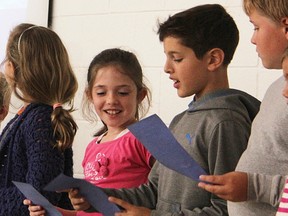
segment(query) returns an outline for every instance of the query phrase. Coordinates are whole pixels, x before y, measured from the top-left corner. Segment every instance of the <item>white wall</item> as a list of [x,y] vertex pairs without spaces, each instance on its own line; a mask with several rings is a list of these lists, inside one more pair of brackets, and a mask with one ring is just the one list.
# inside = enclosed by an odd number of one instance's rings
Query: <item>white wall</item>
[[[32,23],[36,25],[47,26],[48,22],[48,18],[49,0],[0,0],[0,24],[1,28],[0,35],[0,71],[3,72],[3,66],[2,62],[5,58],[6,45],[10,31],[17,25],[24,22]],[[12,106],[10,107],[10,111],[8,115],[5,119],[0,126],[1,131],[9,120],[16,114],[18,109],[22,106],[22,102],[17,99],[16,97],[12,96],[11,101]]]
[[1,28],[0,41],[0,63],[4,59],[5,55],[5,49],[7,40],[11,29],[16,25],[22,22],[28,22],[39,25],[43,26],[47,26],[49,1],[50,0],[0,0],[0,24]]
[[[253,32],[253,27],[244,13],[241,6],[241,0],[136,0],[54,0],[52,23],[52,28],[60,35],[70,54],[72,64],[79,80],[80,88],[76,100],[76,107],[81,109],[80,104],[85,83],[87,67],[94,56],[102,50],[107,48],[116,47],[120,47],[128,49],[136,53],[143,67],[145,75],[149,81],[148,86],[152,89],[153,105],[149,114],[156,113],[163,119],[166,124],[169,124],[173,116],[186,108],[191,98],[181,99],[177,97],[176,91],[173,87],[172,81],[168,79],[168,75],[163,72],[163,66],[165,58],[162,46],[155,31],[157,30],[157,19],[164,20],[167,16],[196,5],[207,3],[218,3],[223,5],[234,18],[240,30],[240,43],[236,52],[234,59],[229,68],[230,87],[237,88],[246,91],[261,100],[267,88],[277,77],[281,75],[282,71],[267,71],[262,67],[255,51],[255,46],[250,43],[250,38]],[[81,164],[85,148],[88,143],[92,138],[92,134],[96,131],[98,125],[90,125],[82,118],[80,112],[76,112],[75,115],[79,128],[74,145],[74,171],[76,177],[82,177],[82,171]]]
[[[31,23],[36,25],[47,26],[48,22],[48,18],[49,0],[0,0],[0,24],[1,28],[0,35],[0,71],[3,72],[3,65],[2,63],[5,58],[5,54],[6,46],[9,34],[12,29],[17,25],[24,22]],[[22,106],[22,102],[16,98],[17,97],[12,96],[11,101],[11,105],[9,113],[5,119],[1,124],[0,131],[1,131],[9,120],[16,114],[18,109]]]

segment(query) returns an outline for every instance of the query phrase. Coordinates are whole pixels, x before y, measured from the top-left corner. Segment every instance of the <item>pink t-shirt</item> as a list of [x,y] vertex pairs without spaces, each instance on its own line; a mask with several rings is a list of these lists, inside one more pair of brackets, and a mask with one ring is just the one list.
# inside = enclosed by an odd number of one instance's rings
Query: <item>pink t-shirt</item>
[[[128,132],[114,140],[98,144],[97,142],[98,136],[88,144],[82,164],[84,172],[85,179],[93,184],[103,188],[126,188],[137,187],[142,184],[147,182],[148,177],[151,167],[149,163],[151,155],[141,143],[134,136],[129,130]],[[77,215],[102,215],[98,213],[92,213],[78,212]]]

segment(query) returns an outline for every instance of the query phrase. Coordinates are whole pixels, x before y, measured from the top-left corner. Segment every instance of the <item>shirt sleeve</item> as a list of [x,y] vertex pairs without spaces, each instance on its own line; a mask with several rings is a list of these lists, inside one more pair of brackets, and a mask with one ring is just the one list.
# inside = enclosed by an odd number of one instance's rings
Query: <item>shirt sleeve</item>
[[26,176],[26,182],[34,186],[36,189],[41,191],[42,193],[52,204],[57,205],[61,195],[62,194],[58,193],[48,192],[41,189],[53,179],[58,175],[64,171],[64,164],[65,162],[64,153],[59,150],[55,145],[55,141],[53,138],[53,134],[51,122],[51,116],[46,114],[38,116],[39,117],[30,123],[31,127],[25,131],[25,138],[26,152],[28,160],[27,164],[28,168]]
[[254,201],[267,203],[275,207],[279,205],[280,196],[285,184],[285,179],[286,181],[287,176],[276,175],[272,176],[268,175],[253,173],[248,173],[248,200],[252,200]]
[[141,206],[151,209],[156,209],[157,199],[158,177],[158,163],[156,162],[150,172],[148,177],[149,181],[145,184],[143,184],[136,188],[126,189],[103,189],[108,196],[113,196],[124,200],[134,205]]
[[[17,158],[10,166],[13,170],[13,180],[21,179],[30,184],[42,194],[54,205],[58,205],[62,195],[61,193],[43,191],[42,188],[58,175],[64,171],[65,158],[63,153],[57,149],[54,145],[53,133],[51,125],[51,117],[47,112],[43,112],[38,116],[34,118],[25,119],[21,126],[17,131],[22,136],[15,136],[13,142],[13,154],[10,156]],[[22,204],[25,197],[22,194],[11,181],[5,186],[0,189],[0,196],[5,198],[1,199],[0,204],[1,208],[1,212],[5,212],[5,215],[27,215],[29,214],[27,206]],[[26,172],[25,177],[25,181],[23,178],[23,172]],[[10,164],[12,159],[8,159]],[[12,173],[12,170],[7,171]],[[71,166],[71,173],[72,171],[72,164]]]
[[139,157],[139,161],[142,161],[144,165],[151,169],[152,167],[150,162],[153,157],[151,154],[146,148],[137,138],[133,136],[134,141],[135,145],[135,151],[136,151],[134,155],[136,156],[134,157]]

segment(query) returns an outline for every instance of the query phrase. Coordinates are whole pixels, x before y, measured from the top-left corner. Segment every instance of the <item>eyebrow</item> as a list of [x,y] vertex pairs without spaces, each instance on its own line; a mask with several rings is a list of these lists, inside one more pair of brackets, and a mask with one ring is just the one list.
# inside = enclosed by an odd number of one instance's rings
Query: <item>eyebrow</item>
[[180,54],[180,52],[176,51],[170,51],[166,54]]
[[[129,87],[129,88],[132,86],[125,84],[121,85],[114,86],[118,88]],[[93,86],[93,88],[104,88],[108,86],[104,85],[100,85],[102,84]]]

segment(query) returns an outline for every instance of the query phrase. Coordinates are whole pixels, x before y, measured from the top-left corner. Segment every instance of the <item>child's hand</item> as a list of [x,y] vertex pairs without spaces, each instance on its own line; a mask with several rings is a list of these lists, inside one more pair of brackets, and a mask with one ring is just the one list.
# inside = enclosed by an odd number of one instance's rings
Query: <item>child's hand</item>
[[90,208],[92,206],[85,200],[86,199],[79,194],[79,190],[77,189],[71,189],[69,192],[69,197],[73,206],[74,209],[79,211],[80,210],[86,210]]
[[151,212],[151,210],[147,208],[143,207],[136,206],[124,201],[124,200],[119,199],[114,197],[109,197],[109,201],[114,203],[119,206],[126,210],[124,210],[121,212],[115,213],[115,216],[150,216]]
[[45,216],[45,211],[41,206],[33,205],[33,204],[30,200],[26,199],[23,202],[23,204],[29,206],[28,209],[30,213],[30,216]]
[[236,202],[246,201],[247,199],[248,183],[248,178],[247,173],[241,172],[230,172],[223,175],[213,175],[207,176],[209,175],[204,175],[200,176],[200,180],[205,181],[198,184],[199,187],[205,189],[205,190],[214,194],[223,199]]

